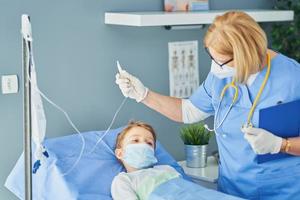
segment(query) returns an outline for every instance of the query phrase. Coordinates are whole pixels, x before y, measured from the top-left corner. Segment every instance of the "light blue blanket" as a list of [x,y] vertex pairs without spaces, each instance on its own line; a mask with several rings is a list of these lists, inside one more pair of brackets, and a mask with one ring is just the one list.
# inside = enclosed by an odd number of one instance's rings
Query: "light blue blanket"
[[[33,200],[107,200],[111,200],[110,189],[113,178],[124,169],[109,149],[114,149],[117,135],[123,128],[119,128],[109,132],[104,139],[104,143],[99,143],[95,151],[89,155],[89,153],[103,132],[99,131],[92,131],[83,133],[86,143],[86,147],[82,158],[74,170],[66,176],[62,176],[73,164],[76,160],[81,148],[81,139],[77,134],[45,140],[44,145],[49,154],[49,157],[44,164],[41,165],[36,174],[33,174]],[[24,200],[24,159],[22,154],[6,181],[5,186],[19,198]],[[182,169],[167,151],[157,142],[156,155],[160,164],[165,164],[170,165],[187,178]]]
[[205,188],[190,181],[180,178],[175,178],[164,183],[157,187],[151,194],[149,198],[149,200],[241,200],[241,198],[236,197],[232,196],[213,190]]
[[[33,174],[33,200],[111,200],[110,188],[113,178],[119,173],[124,170],[123,168],[109,149],[114,149],[117,135],[123,128],[111,130],[104,139],[104,142],[99,144],[94,152],[89,154],[98,139],[104,133],[101,131],[93,131],[83,133],[86,143],[86,147],[82,158],[74,170],[66,176],[62,176],[73,164],[76,160],[81,148],[81,139],[77,134],[45,140],[44,145],[49,154],[49,157],[44,164],[41,165],[36,174]],[[205,199],[235,199],[213,190],[208,190],[189,182],[180,182],[172,181],[162,185],[153,193],[155,200],[175,199],[186,200],[190,200],[191,195],[198,200]],[[12,171],[9,175],[6,181],[5,186],[19,198],[24,200],[24,159],[22,154]],[[176,169],[186,180],[187,178],[182,169],[167,151],[166,151],[158,141],[156,149],[156,156],[159,160],[158,164],[165,164],[170,165]]]

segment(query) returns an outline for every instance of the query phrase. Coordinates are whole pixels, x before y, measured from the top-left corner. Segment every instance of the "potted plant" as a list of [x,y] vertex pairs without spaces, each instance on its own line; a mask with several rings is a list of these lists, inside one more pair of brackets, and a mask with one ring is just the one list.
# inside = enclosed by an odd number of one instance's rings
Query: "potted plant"
[[212,135],[210,131],[206,130],[206,129],[203,124],[204,123],[195,123],[197,124],[186,125],[188,126],[183,126],[180,130],[180,136],[183,141],[185,146],[185,150],[186,162],[187,167],[197,168],[200,167],[206,167],[207,161],[207,149],[210,137]]

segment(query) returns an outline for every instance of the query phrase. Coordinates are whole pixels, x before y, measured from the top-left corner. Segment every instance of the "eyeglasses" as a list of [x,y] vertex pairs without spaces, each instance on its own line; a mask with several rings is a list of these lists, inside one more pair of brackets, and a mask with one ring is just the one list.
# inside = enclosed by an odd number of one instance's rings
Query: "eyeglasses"
[[222,68],[222,66],[226,65],[227,64],[232,61],[233,61],[233,58],[221,64],[216,61],[212,56],[209,51],[207,47],[205,47],[205,49],[207,53],[214,62]]

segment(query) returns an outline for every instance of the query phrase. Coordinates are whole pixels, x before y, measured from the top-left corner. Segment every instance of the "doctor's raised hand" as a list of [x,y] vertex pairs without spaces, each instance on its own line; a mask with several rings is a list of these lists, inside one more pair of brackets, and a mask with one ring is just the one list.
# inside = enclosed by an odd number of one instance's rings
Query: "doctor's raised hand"
[[146,97],[148,92],[148,88],[145,87],[140,80],[135,77],[124,70],[121,69],[116,75],[116,82],[118,85],[122,93],[125,97],[128,97],[134,99],[138,102],[140,102]]
[[[211,130],[215,132],[220,158],[218,184],[218,191],[252,200],[262,199],[267,200],[281,199],[298,200],[300,196],[300,136],[284,138],[279,137],[280,133],[275,134],[260,128],[259,119],[259,113],[261,109],[272,107],[279,101],[286,103],[300,99],[300,64],[295,60],[268,48],[266,33],[252,17],[243,12],[237,11],[229,11],[215,18],[204,36],[203,46],[211,61],[210,71],[206,78],[194,93],[188,99],[182,99],[159,94],[145,87],[140,80],[119,67],[119,72],[116,76],[116,82],[125,97],[129,97],[149,107],[176,122],[193,123],[203,120],[210,116],[214,116],[214,125]],[[269,154],[286,153],[285,157],[271,160],[261,164],[258,162],[259,154]]]
[[[178,98],[166,96],[156,93],[150,90],[146,87],[143,84],[138,78],[132,75],[126,71],[122,69],[117,61],[119,72],[115,75],[116,80],[115,81],[124,96],[136,100],[137,103],[141,102],[160,113],[173,120],[179,122],[184,122],[189,123],[191,119],[190,113],[198,115],[200,114],[200,118],[202,112],[197,109],[187,100],[183,100]],[[194,108],[194,112],[189,112],[185,110]],[[192,120],[196,121],[200,119],[197,115],[196,118]]]

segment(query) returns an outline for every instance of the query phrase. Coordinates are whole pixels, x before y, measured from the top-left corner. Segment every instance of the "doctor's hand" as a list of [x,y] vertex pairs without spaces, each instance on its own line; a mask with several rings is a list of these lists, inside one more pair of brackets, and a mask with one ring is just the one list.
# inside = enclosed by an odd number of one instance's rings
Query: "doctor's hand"
[[247,127],[249,128],[242,128],[242,132],[244,132],[244,137],[250,144],[252,148],[256,154],[265,154],[270,153],[272,154],[279,153],[282,143],[283,139],[263,129],[257,128]]
[[125,97],[129,97],[136,100],[138,102],[140,102],[146,98],[148,92],[148,88],[145,87],[140,80],[135,77],[124,70],[121,70],[120,72],[116,74],[116,85],[117,83],[122,93]]

